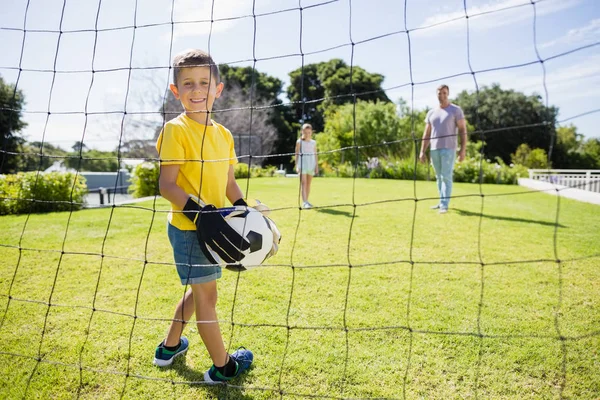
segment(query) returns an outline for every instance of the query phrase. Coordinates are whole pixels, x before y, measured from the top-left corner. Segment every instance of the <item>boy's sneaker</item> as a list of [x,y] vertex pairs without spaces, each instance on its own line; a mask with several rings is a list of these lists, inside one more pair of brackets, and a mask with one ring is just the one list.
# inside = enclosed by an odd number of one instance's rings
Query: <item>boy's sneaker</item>
[[253,354],[250,350],[240,347],[237,351],[230,355],[230,358],[236,362],[236,370],[234,375],[229,377],[224,376],[218,371],[214,365],[204,374],[204,380],[207,382],[214,382],[212,383],[229,381],[239,376],[250,367],[253,361]]
[[443,207],[440,207],[439,212],[439,214],[444,214],[448,212],[448,209]]
[[164,345],[164,341],[159,344],[156,349],[153,364],[160,367],[163,367],[171,365],[176,357],[184,354],[187,352],[189,345],[188,339],[185,337],[181,337],[180,341],[180,345],[178,349],[173,351],[167,350]]

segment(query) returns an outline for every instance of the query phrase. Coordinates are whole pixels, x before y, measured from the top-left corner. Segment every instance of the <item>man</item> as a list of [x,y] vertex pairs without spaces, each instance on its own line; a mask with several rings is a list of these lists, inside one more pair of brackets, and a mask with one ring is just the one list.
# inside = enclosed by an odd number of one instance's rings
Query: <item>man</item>
[[426,125],[422,140],[421,150],[419,158],[421,162],[427,162],[426,151],[431,144],[430,156],[435,172],[440,199],[440,203],[430,208],[439,209],[440,214],[447,213],[452,190],[453,170],[457,146],[457,128],[461,138],[461,145],[459,153],[459,162],[464,160],[466,153],[466,144],[467,140],[465,119],[462,109],[448,101],[449,89],[448,85],[442,85],[437,88],[437,94],[439,106],[429,111],[425,119]]

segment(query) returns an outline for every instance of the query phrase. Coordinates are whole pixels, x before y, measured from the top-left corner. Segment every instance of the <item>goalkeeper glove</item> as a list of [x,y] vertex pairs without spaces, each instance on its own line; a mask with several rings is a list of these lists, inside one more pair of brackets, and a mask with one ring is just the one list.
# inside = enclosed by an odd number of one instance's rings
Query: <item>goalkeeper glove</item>
[[183,212],[196,226],[197,237],[201,248],[206,257],[214,264],[219,264],[208,250],[207,245],[227,264],[233,264],[243,259],[244,255],[242,252],[250,248],[250,244],[248,240],[242,236],[230,226],[216,207],[210,204],[206,205],[200,200],[191,196],[186,203],[184,207]]

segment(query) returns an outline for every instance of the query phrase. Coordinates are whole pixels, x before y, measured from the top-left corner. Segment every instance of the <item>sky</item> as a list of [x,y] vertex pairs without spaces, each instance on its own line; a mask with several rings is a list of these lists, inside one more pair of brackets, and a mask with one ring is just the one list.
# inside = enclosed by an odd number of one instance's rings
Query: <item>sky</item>
[[24,119],[29,125],[20,133],[29,141],[43,141],[69,150],[75,141],[83,141],[88,148],[115,150],[120,140],[152,138],[154,131],[143,127],[139,121],[161,121],[155,113],[169,82],[169,67],[173,55],[187,48],[199,48],[209,51],[217,63],[255,67],[258,71],[282,79],[285,88],[289,83],[289,72],[304,65],[339,58],[385,77],[383,85],[389,98],[395,101],[403,98],[411,108],[419,109],[436,106],[436,87],[443,83],[450,86],[450,96],[464,90],[472,91],[493,83],[528,94],[540,94],[545,104],[558,107],[561,125],[573,124],[585,138],[600,136],[600,0],[215,0],[2,0],[0,11],[0,76],[23,92],[26,100]]

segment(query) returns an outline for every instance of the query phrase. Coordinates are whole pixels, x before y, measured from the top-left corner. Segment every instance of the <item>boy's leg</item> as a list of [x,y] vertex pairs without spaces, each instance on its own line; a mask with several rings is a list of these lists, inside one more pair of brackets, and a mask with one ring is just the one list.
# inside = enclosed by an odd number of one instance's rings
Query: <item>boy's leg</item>
[[173,347],[178,345],[185,326],[186,321],[190,320],[194,312],[194,303],[192,289],[189,289],[177,305],[174,317],[169,328],[167,336],[164,342],[165,346],[169,347]]
[[165,367],[171,365],[176,357],[183,355],[187,352],[189,344],[187,338],[181,336],[186,323],[192,316],[194,312],[193,294],[190,288],[184,295],[177,305],[174,317],[171,323],[166,339],[157,346],[154,359],[153,364],[161,367]]
[[224,366],[228,361],[229,357],[224,345],[216,313],[217,293],[217,281],[205,282],[207,283],[192,284],[193,297],[195,305],[197,325],[198,331],[208,351],[215,366],[220,367]]

